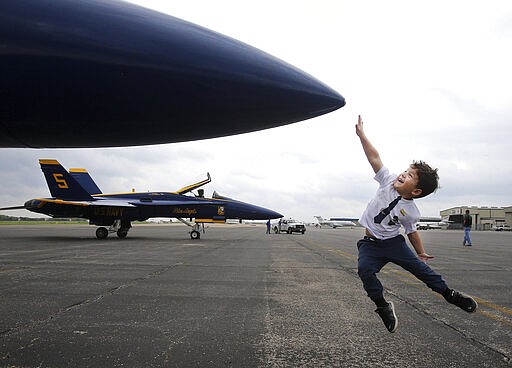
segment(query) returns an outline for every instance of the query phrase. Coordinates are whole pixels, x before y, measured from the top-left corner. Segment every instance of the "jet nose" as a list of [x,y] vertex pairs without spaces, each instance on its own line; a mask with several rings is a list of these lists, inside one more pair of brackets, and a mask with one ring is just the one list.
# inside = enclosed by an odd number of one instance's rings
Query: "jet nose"
[[[9,101],[9,109],[0,109],[1,128],[0,145],[6,147],[98,147],[158,144],[210,138],[251,132],[293,123],[331,112],[345,105],[345,99],[334,90],[310,75],[279,59],[244,43],[183,20],[131,4],[115,1],[73,1],[3,0],[0,27],[2,50],[0,57],[0,65],[8,65],[9,73],[3,73],[0,88]],[[86,124],[89,128],[76,135],[76,127]],[[41,94],[33,85],[44,85],[45,93]]]
[[250,216],[252,220],[262,220],[277,219],[283,217],[283,215],[273,210],[261,207],[256,207],[258,208],[254,210],[247,216]]
[[275,219],[283,217],[280,213],[266,208],[242,202],[235,201],[228,204],[226,212],[226,218],[235,218],[249,220],[262,220]]
[[247,219],[256,220],[262,220],[275,219],[283,217],[283,215],[279,213],[269,209],[261,207],[256,206],[252,206],[251,210],[246,212]]
[[267,211],[266,216],[263,216],[267,219],[275,219],[284,217],[283,215],[279,213],[272,210],[267,209]]

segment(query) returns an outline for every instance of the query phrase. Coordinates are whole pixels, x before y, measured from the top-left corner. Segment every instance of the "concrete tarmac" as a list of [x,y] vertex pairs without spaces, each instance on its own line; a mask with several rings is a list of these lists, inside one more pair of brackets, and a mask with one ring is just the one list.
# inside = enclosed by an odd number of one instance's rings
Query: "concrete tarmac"
[[446,302],[407,272],[393,265],[387,266],[379,273],[389,300],[394,301],[399,320],[398,332],[390,334],[374,311],[375,307],[366,296],[357,274],[357,241],[362,234],[361,229],[324,229],[308,228],[306,234],[265,234],[265,226],[219,225],[210,227],[200,240],[191,241],[183,225],[135,225],[125,240],[112,236],[103,240],[95,239],[93,227],[85,225],[0,226],[0,367],[494,367],[512,367],[512,233],[472,232],[473,247],[462,247],[463,231],[421,231],[428,253],[437,257],[429,264],[444,276],[450,287],[472,294],[480,302],[477,313],[469,314]]

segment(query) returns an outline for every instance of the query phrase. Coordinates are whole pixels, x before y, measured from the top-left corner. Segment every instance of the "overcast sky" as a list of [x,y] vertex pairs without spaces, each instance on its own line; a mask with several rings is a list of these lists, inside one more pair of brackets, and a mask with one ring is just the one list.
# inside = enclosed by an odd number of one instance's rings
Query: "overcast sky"
[[[20,205],[29,198],[50,196],[38,163],[38,158],[56,158],[67,168],[86,167],[103,192],[136,191],[173,191],[211,174],[213,182],[204,187],[207,197],[215,190],[224,195],[270,208],[290,217],[312,222],[314,214],[326,217],[359,217],[377,188],[371,167],[367,162],[354,129],[358,114],[362,114],[367,135],[379,151],[385,165],[398,174],[413,160],[424,160],[439,169],[441,188],[434,194],[416,202],[423,216],[440,216],[438,211],[457,206],[512,206],[512,1],[356,1],[334,0],[330,1],[266,0],[253,1],[197,0],[133,0],[132,2],[184,19],[242,41],[273,55],[307,72],[336,90],[346,98],[346,106],[330,114],[279,128],[236,136],[175,144],[125,148],[97,149],[0,149],[0,206]],[[37,216],[27,211],[17,211],[10,214]]]

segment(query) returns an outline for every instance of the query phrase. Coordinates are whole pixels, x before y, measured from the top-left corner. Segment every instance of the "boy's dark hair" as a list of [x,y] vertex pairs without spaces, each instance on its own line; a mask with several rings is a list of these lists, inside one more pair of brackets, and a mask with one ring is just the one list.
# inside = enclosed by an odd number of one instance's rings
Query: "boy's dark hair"
[[415,198],[421,198],[426,196],[432,193],[437,190],[439,177],[437,171],[438,171],[437,167],[436,169],[431,168],[428,164],[421,160],[419,161],[414,161],[411,165],[412,168],[415,169],[418,176],[418,183],[417,187],[422,190],[422,193]]

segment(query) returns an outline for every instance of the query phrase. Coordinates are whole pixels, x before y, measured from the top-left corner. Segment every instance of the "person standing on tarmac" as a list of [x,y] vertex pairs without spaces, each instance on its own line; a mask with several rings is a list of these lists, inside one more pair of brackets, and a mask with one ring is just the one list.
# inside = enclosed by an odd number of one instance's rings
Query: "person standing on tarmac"
[[472,246],[471,238],[470,237],[470,233],[472,226],[472,218],[469,214],[469,210],[466,210],[463,218],[464,236],[463,242],[463,246],[466,246],[466,242],[468,246]]

